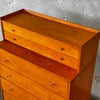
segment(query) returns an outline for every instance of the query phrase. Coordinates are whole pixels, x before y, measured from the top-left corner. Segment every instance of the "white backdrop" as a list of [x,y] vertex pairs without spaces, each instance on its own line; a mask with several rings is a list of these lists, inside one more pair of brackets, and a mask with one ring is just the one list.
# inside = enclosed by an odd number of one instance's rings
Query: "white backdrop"
[[[89,27],[97,29],[100,29],[100,0],[0,0],[0,16],[3,16],[10,13],[23,8],[31,10],[44,14],[58,18],[62,19],[75,23]],[[100,97],[100,77],[98,80],[96,77],[100,76],[100,46],[99,44],[99,49],[97,59],[95,73],[93,85],[92,92],[92,94],[97,96]],[[0,40],[2,40],[2,35],[0,30]]]

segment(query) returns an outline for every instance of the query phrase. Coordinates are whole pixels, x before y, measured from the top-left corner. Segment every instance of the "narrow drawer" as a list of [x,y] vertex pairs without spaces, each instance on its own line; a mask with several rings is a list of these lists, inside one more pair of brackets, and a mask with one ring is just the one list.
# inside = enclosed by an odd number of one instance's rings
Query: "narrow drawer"
[[[29,62],[25,60],[10,53],[5,51],[6,50],[0,49],[0,52],[2,52],[2,56],[0,58],[0,63],[19,73],[20,74],[21,74],[30,79],[31,80],[35,81],[36,82],[42,86],[60,95],[61,96],[66,98],[67,96],[69,87],[70,81],[67,81],[63,78],[53,73],[48,71],[49,70],[46,70],[39,66]],[[54,83],[54,85],[51,84]]]
[[34,42],[31,42],[31,41],[18,36],[8,32],[4,31],[4,33],[5,39],[10,41],[25,48],[29,48],[28,49],[36,52],[40,54],[49,58],[53,58],[52,59],[64,64],[70,66],[71,68],[78,69],[79,67],[79,63],[80,59],[77,59],[73,57],[67,55],[61,52],[59,52],[55,50],[51,49],[41,45]]
[[17,87],[9,82],[2,78],[1,79],[2,88],[3,90],[4,100],[41,100],[36,97],[26,92],[22,89],[18,87]]
[[[10,82],[11,82],[17,86],[21,87],[19,88],[23,88],[23,89],[36,97],[37,97],[41,100],[66,100],[61,97],[57,95],[51,91],[50,91],[47,89],[32,81],[17,73],[9,69],[2,65],[1,66],[0,70],[2,71],[1,76],[2,77]],[[68,100],[68,95],[66,94],[67,99],[66,97],[67,100]],[[52,85],[54,85],[53,83]]]

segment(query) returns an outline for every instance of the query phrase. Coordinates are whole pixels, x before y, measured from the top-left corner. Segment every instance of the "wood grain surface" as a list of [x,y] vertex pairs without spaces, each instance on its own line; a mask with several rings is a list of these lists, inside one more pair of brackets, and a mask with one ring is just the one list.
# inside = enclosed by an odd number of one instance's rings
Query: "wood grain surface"
[[[69,66],[70,67],[75,69],[78,70],[80,62],[80,59],[77,59],[73,57],[67,55],[62,52],[57,51],[50,48],[48,48],[39,44],[36,43],[20,37],[11,33],[9,33],[5,31],[4,32],[5,39],[11,42],[21,46],[25,48],[38,53],[42,55],[52,59],[56,61],[64,64]],[[74,53],[76,54],[75,51]],[[70,52],[72,52],[71,50]],[[70,48],[69,49],[70,51]]]
[[[62,98],[60,97],[67,99],[68,99],[68,96],[70,95],[68,95],[70,91],[68,91],[70,87],[70,83],[66,84],[65,91],[63,88],[63,84],[62,86],[62,90],[64,91],[60,91],[58,85],[57,86],[56,81],[53,81],[49,84],[48,83],[48,87],[53,88],[51,89],[55,89],[55,87],[57,87],[59,92],[55,93],[55,92],[48,90],[50,89],[45,88],[39,84],[36,83],[38,82],[35,82],[31,80],[30,80],[27,78],[9,69],[5,66],[1,65],[0,64],[1,68],[0,69],[2,72],[1,76],[5,79],[9,81],[10,82],[11,82],[17,86],[24,89],[24,90],[37,97],[41,100],[44,100],[42,99],[47,100],[52,100],[49,98],[52,98],[56,100]],[[50,86],[50,84],[51,84],[53,85]],[[51,83],[55,82],[54,83],[54,84]]]
[[[34,12],[33,12],[29,10],[23,9],[6,16],[1,17],[1,21],[4,41],[0,42],[0,73],[2,77],[1,83],[2,83],[4,96],[5,100],[14,100],[12,99],[19,97],[17,96],[21,96],[22,100],[24,97],[23,93],[22,95],[20,94],[25,92],[26,96],[27,94],[26,99],[30,95],[35,96],[36,100],[39,98],[41,100],[89,100],[91,91],[92,81],[95,64],[97,53],[100,34],[99,30],[97,30],[86,27],[61,20],[48,16]],[[6,91],[9,86],[11,87],[11,86],[15,88],[16,89],[11,92]],[[9,95],[13,95],[12,97]],[[31,100],[31,96],[30,96],[30,100]],[[16,95],[14,92],[15,91]]]
[[22,89],[18,87],[17,87],[13,84],[12,84],[6,80],[2,78],[1,77],[1,82],[4,96],[4,100],[40,100],[40,99],[32,95],[27,92],[26,92]]
[[92,85],[93,76],[95,65],[95,61],[97,60],[94,60],[96,59],[92,60],[82,72],[72,81],[71,88],[70,100],[90,100],[91,91]]
[[[6,57],[2,59],[7,59],[8,57],[11,58],[11,62],[13,63],[12,61],[16,62],[17,63],[16,59],[20,59],[19,60],[19,63],[21,63],[20,61],[21,60],[22,60],[28,63],[33,64],[32,67],[33,65],[36,66],[40,66],[41,68],[42,70],[42,68],[47,70],[53,73],[58,75],[63,78],[64,78],[69,81],[73,80],[76,75],[78,74],[77,70],[75,70],[67,66],[52,60],[40,55],[36,53],[31,51],[19,46],[12,43],[8,41],[2,41],[1,43],[0,41],[0,46],[1,50],[0,48],[1,53],[1,57],[0,58],[2,58],[2,56]],[[13,59],[10,57],[14,57]],[[11,55],[9,56],[6,55]],[[23,64],[20,64],[20,66],[21,65]]]
[[[20,37],[28,40],[39,44],[44,46],[55,50],[66,54],[77,59],[79,58],[80,54],[80,48],[79,47],[75,47],[74,45],[69,44],[69,42],[66,43],[62,41],[60,41],[56,39],[50,38],[52,37],[45,36],[41,34],[35,32],[21,27],[14,25],[5,21],[3,21],[3,30],[18,36],[20,36]],[[62,52],[61,48],[65,48],[64,49]],[[67,35],[64,35],[64,37],[67,37]],[[15,31],[12,31],[13,30]]]
[[99,37],[100,33],[97,34],[92,38],[85,44],[82,46],[81,57],[80,62],[80,66],[79,71],[81,71],[86,68],[89,63],[94,59],[96,59],[98,49]]

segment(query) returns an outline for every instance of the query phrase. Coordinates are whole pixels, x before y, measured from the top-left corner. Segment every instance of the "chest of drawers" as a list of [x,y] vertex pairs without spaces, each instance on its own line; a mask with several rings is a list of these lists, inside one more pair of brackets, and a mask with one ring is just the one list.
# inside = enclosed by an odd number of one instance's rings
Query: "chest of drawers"
[[4,100],[59,100],[89,100],[90,98],[91,88],[94,69],[98,46],[99,38],[99,31],[97,30],[78,25],[65,21],[60,20],[49,16],[44,15],[24,9],[5,16],[1,18],[1,23],[3,34],[3,36],[4,40],[0,42],[0,68],[1,82],[1,86],[3,97]]

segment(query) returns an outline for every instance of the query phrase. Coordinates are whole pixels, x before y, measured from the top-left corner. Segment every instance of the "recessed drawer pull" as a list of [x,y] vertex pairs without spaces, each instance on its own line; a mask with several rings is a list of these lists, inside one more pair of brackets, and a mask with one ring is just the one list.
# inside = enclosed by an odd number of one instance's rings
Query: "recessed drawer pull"
[[4,76],[6,77],[11,76],[9,75],[11,74],[7,74],[7,75]]
[[9,88],[8,91],[12,90],[12,88]]
[[4,63],[9,61],[6,59],[2,61],[4,62]]
[[16,40],[14,37],[13,40]]
[[64,48],[61,48],[61,50],[64,50]]
[[12,29],[13,32],[16,30]]
[[60,58],[60,60],[64,60],[64,58]]
[[53,82],[49,85],[52,86],[56,84]]

